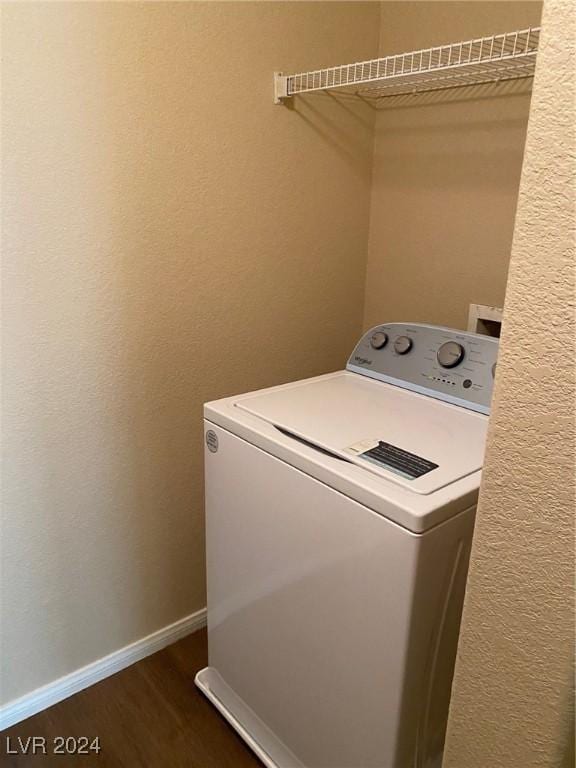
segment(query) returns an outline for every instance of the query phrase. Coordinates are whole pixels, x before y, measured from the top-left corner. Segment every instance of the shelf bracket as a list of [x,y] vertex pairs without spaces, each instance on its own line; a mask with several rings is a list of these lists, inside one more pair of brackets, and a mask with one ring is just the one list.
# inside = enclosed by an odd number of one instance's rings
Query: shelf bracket
[[288,77],[283,75],[282,72],[274,72],[274,104],[283,104],[283,100],[289,97],[288,90]]

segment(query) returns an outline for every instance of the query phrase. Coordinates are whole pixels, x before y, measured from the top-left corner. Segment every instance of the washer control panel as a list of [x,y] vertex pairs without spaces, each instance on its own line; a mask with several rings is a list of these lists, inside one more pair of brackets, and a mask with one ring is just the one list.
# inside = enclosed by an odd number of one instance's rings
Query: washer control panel
[[347,370],[402,387],[482,413],[489,414],[498,352],[498,339],[492,337],[436,326],[421,324],[389,323],[372,328],[359,341],[347,364]]

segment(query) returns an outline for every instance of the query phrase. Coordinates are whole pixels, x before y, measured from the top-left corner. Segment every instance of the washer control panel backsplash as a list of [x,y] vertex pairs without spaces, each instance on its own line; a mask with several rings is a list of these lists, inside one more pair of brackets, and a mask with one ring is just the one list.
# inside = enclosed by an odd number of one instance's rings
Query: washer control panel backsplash
[[423,324],[389,323],[374,327],[361,338],[348,361],[347,370],[449,402],[485,414],[489,414],[498,353],[498,339],[491,337],[442,327]]

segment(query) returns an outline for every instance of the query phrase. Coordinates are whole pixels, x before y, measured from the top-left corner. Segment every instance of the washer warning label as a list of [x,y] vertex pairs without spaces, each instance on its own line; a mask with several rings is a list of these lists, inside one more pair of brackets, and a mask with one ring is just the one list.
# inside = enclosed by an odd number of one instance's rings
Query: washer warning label
[[364,451],[354,451],[358,457],[377,465],[383,467],[409,479],[415,479],[439,467],[439,465],[419,456],[383,441],[378,441],[377,444]]

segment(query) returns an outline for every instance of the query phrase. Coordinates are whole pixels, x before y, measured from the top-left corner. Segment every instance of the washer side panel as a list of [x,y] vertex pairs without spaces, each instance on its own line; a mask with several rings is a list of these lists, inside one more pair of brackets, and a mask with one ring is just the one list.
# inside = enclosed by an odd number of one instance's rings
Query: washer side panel
[[404,681],[413,609],[418,554],[423,538],[406,530],[230,433],[208,424],[218,435],[218,451],[206,451],[206,478],[209,662],[232,690],[304,764],[315,768],[396,766]]

